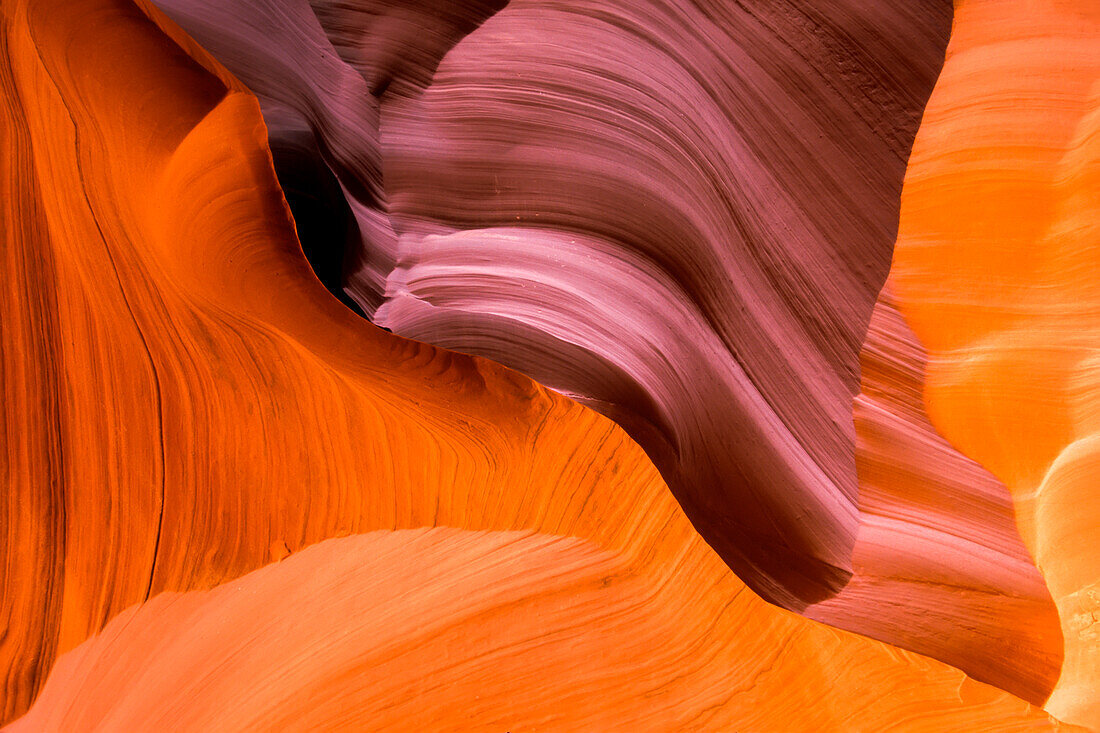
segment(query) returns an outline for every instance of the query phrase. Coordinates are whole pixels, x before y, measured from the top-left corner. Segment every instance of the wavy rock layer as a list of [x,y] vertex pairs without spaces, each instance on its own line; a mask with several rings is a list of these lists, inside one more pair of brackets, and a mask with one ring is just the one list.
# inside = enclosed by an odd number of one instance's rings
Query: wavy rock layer
[[546,2],[470,3],[316,2],[314,11],[306,0],[164,0],[162,7],[261,97],[276,153],[292,138],[308,138],[343,189],[360,234],[358,256],[350,264],[346,289],[377,323],[409,337],[501,361],[613,417],[646,448],[698,529],[732,567],[762,596],[795,610],[830,597],[849,581],[858,520],[851,400],[858,390],[858,351],[876,296],[888,269],[905,160],[947,41],[951,8],[942,0],[876,5],[850,0],[816,4],[645,1]]
[[897,309],[889,286],[880,295],[861,356],[862,391],[854,406],[862,522],[854,556],[855,577],[838,596],[805,610],[809,617],[851,628],[948,661],[982,679],[1038,703],[1046,701],[1058,678],[1063,657],[1058,615],[1048,591],[1018,533],[1009,490],[982,467],[950,446],[931,424],[922,401],[927,355]]
[[[691,537],[691,526],[664,527],[678,509],[644,454],[606,420],[498,366],[393,337],[357,318],[325,293],[304,259],[275,179],[256,100],[178,30],[163,31],[138,8],[121,0],[3,4],[3,222],[5,267],[17,286],[4,291],[4,436],[10,482],[4,498],[2,680],[5,719],[26,708],[56,655],[82,642],[120,611],[163,590],[207,589],[327,537],[388,528],[449,524],[477,529],[528,529],[579,535],[615,549],[635,533],[659,546],[666,532]],[[587,501],[600,508],[617,495],[621,513],[582,514]]]
[[[300,0],[162,0],[166,9],[259,94],[280,176],[322,280],[339,280],[341,242],[349,243],[347,289],[376,322],[423,341],[496,358],[618,420],[645,447],[706,539],[755,590],[775,601],[811,616],[931,655],[1037,703],[1044,700],[1056,681],[1062,653],[1056,611],[1014,528],[1008,490],[937,436],[919,403],[924,361],[921,348],[899,319],[872,328],[863,361],[885,361],[857,404],[857,455],[853,458],[850,402],[857,383],[855,353],[888,259],[906,154],[946,41],[948,9],[936,1],[888,8],[834,2],[826,9],[778,4],[576,3],[331,3]],[[317,229],[316,202],[294,204],[302,181],[328,180],[329,223]]]
[[893,279],[901,309],[930,354],[925,400],[934,424],[957,446],[985,466],[1011,489],[1023,538],[1034,555],[1058,607],[1065,639],[1065,665],[1048,708],[1067,719],[1100,727],[1100,570],[1097,560],[1100,512],[1096,490],[1100,459],[1100,261],[1100,205],[1096,193],[1100,186],[1100,7],[1090,2],[975,2],[961,5],[945,68],[928,107],[906,179]]
[[[373,720],[424,689],[410,715],[436,716],[442,728],[466,725],[470,714],[521,720],[531,699],[575,729],[599,714],[582,681],[593,680],[641,727],[726,727],[883,730],[925,719],[935,731],[992,723],[1006,730],[1054,727],[1041,711],[940,663],[779,610],[755,597],[698,536],[642,451],[608,420],[499,366],[392,337],[357,318],[325,292],[304,260],[275,178],[256,99],[155,10],[120,0],[17,0],[0,5],[0,214],[3,263],[16,286],[4,290],[3,409],[8,489],[3,503],[2,694],[5,721],[26,710],[59,654],[61,662],[26,727],[135,721],[220,729],[287,716],[361,729],[362,700]],[[380,696],[354,679],[359,657],[381,651],[386,643]],[[460,685],[461,708],[432,707],[456,676],[456,663],[486,702],[479,708]],[[324,539],[377,530],[392,532],[333,541],[268,568],[258,568]],[[434,525],[492,532],[391,533],[396,529]],[[543,689],[561,693],[553,708],[536,694]],[[439,622],[425,639],[419,621]],[[485,658],[512,673],[498,676]]]
[[[1039,711],[939,664],[883,666],[874,642],[841,634],[770,607],[746,591],[725,597],[673,575],[642,573],[629,561],[577,539],[517,533],[437,530],[376,533],[327,541],[208,592],[163,595],[114,619],[101,634],[61,659],[33,710],[12,731],[117,729],[228,730],[382,730],[481,731],[610,730],[636,731],[705,730],[864,731],[907,730],[1033,730],[1047,728]],[[822,696],[864,689],[857,705],[845,697],[821,705]],[[870,687],[865,674],[873,667],[881,674]],[[707,571],[724,567],[711,552]]]

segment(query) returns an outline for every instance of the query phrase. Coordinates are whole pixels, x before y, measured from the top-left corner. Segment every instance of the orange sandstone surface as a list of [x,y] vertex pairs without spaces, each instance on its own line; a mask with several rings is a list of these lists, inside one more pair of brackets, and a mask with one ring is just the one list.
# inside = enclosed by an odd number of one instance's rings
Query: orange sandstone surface
[[1012,492],[1021,535],[1036,560],[1060,614],[1066,660],[1046,709],[1065,720],[1100,728],[1100,472],[1100,164],[1100,4],[1083,0],[967,0],[958,4],[945,66],[929,103],[911,157],[904,188],[899,235],[891,278],[900,310],[930,354],[923,400],[933,423],[947,439],[998,477]]
[[163,595],[117,616],[99,635],[60,659],[34,708],[10,730],[263,730],[598,731],[745,730],[749,731],[1034,730],[1048,728],[1039,712],[1006,693],[967,678],[945,665],[814,623],[765,604],[729,574],[715,554],[684,547],[676,558],[648,560],[603,550],[590,541],[528,532],[486,532],[439,528],[378,532],[323,542],[210,591]]
[[322,288],[303,257],[274,175],[256,99],[154,9],[123,0],[7,0],[0,7],[0,254],[10,286],[2,289],[5,491],[0,537],[3,553],[2,720],[12,722],[43,696],[14,730],[316,728],[602,730],[1032,730],[1059,727],[1045,712],[944,664],[782,611],[754,597],[697,535],[641,450],[611,422],[501,367],[394,337],[356,318]]

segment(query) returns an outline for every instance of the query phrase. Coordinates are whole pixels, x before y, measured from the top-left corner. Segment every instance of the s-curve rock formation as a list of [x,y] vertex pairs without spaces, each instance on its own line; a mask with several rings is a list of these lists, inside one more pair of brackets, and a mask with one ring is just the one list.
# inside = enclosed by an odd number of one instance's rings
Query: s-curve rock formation
[[758,594],[785,607],[940,659],[1038,704],[1057,680],[1062,658],[1058,615],[1018,533],[1007,488],[936,433],[923,408],[924,349],[887,300],[881,301],[864,343],[896,233],[902,177],[919,118],[942,61],[951,21],[950,3],[597,1],[423,2],[268,0],[163,0],[159,4],[259,96],[278,173],[319,276],[376,323],[403,335],[505,363],[615,419],[645,449],[704,538]]
[[860,1],[755,3],[600,0],[580,2],[317,2],[302,0],[166,0],[159,5],[260,96],[275,149],[314,150],[347,196],[336,208],[353,218],[360,234],[343,285],[376,323],[411,338],[498,360],[611,416],[643,445],[708,543],[762,596],[794,610],[831,597],[848,582],[859,520],[850,401],[858,391],[858,349],[889,263],[905,162],[922,110],[942,61],[952,15],[946,0],[873,4]]
[[308,267],[277,180],[257,99],[155,8],[128,0],[11,0],[0,5],[0,260],[11,286],[1,290],[5,496],[0,504],[2,720],[16,730],[250,729],[589,730],[1054,730],[1060,724],[1019,698],[935,660],[798,616],[757,598],[697,533],[644,452],[612,421],[492,362],[405,340],[365,323],[329,295]]

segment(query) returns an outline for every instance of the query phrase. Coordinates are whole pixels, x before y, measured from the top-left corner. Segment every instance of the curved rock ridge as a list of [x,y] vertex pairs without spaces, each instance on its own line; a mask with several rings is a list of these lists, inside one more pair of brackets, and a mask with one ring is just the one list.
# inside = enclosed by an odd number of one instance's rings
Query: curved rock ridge
[[[1007,489],[935,434],[919,402],[924,363],[921,346],[884,300],[863,352],[864,363],[884,361],[858,401],[854,447],[850,403],[857,380],[856,349],[886,264],[908,145],[946,43],[948,10],[935,2],[894,8],[838,3],[826,10],[771,4],[769,9],[668,3],[429,3],[164,0],[160,4],[259,94],[283,188],[297,175],[356,176],[376,194],[332,200],[330,209],[371,217],[384,210],[393,232],[379,238],[364,219],[357,260],[347,262],[347,290],[376,322],[404,335],[506,363],[613,418],[644,446],[707,541],[764,597],[824,621],[934,656],[1036,703],[1044,701],[1059,675],[1061,644],[1056,611],[1015,529]],[[335,119],[353,119],[365,84],[376,103],[357,137],[338,134],[313,157],[282,152],[303,136],[324,142]],[[308,91],[323,79],[281,72],[291,56],[300,70],[338,64],[339,90],[355,101]],[[345,235],[311,227],[311,210],[297,220],[302,240],[330,250]],[[284,48],[256,29],[286,22],[303,40]],[[359,168],[342,146],[351,139],[382,168]],[[309,99],[292,134],[284,123],[289,99]]]
[[[518,532],[480,532],[434,529],[379,532],[323,542],[206,592],[165,593],[116,617],[100,634],[61,658],[32,710],[8,730],[192,730],[671,731],[756,730],[762,731],[1049,730],[1061,728],[1036,708],[993,688],[968,680],[956,670],[909,655],[893,656],[877,642],[836,632],[770,606],[748,592],[729,594],[735,579],[711,551],[702,565],[686,558],[660,569],[648,568],[582,540]],[[717,570],[727,579],[717,586],[691,583],[684,573]],[[845,693],[822,705],[824,691]]]
[[928,107],[906,176],[899,235],[891,279],[900,309],[930,354],[924,397],[932,421],[947,439],[996,475],[1012,492],[1022,537],[1033,554],[1058,608],[1066,647],[1062,674],[1047,706],[1055,715],[1100,729],[1100,507],[1096,491],[1100,469],[1100,247],[1100,5],[1087,1],[1042,0],[1038,2],[971,0],[961,5],[944,69]]
[[83,642],[118,612],[158,593],[212,587],[328,537],[375,530],[436,525],[577,535],[617,551],[641,537],[651,553],[678,552],[694,533],[643,452],[609,421],[499,366],[391,336],[363,321],[331,299],[304,259],[276,179],[256,98],[158,11],[121,0],[22,0],[1,5],[0,218],[5,270],[15,286],[4,290],[3,361],[5,489],[0,525],[3,553],[0,653],[3,721],[25,711],[57,655]]
[[[790,614],[756,598],[698,535],[642,450],[609,420],[498,365],[397,338],[365,323],[327,294],[305,261],[277,182],[256,98],[155,8],[122,0],[15,0],[0,5],[0,251],[14,287],[3,289],[2,375],[6,492],[0,508],[3,722],[24,713],[59,657],[48,695],[23,725],[74,727],[137,720],[197,726],[216,718],[229,728],[271,715],[329,715],[334,727],[360,728],[355,656],[390,647],[377,678],[391,685],[371,706],[465,723],[430,703],[455,677],[448,660],[498,683],[484,709],[520,718],[532,692],[545,688],[563,694],[540,709],[581,722],[599,713],[584,681],[611,692],[641,728],[683,721],[683,727],[830,730],[912,728],[919,718],[940,731],[994,724],[1004,730],[1056,728],[1057,723],[1018,699],[936,661]],[[408,692],[429,678],[438,684],[410,710]],[[513,674],[501,677],[479,666],[488,657]],[[431,639],[419,634],[420,620],[440,621]],[[393,532],[428,525],[469,531]],[[325,539],[384,531],[307,548]],[[559,636],[540,633],[551,619]]]
[[344,191],[360,232],[358,257],[348,261],[344,288],[376,323],[408,337],[500,361],[614,418],[647,449],[700,533],[764,597],[794,610],[830,597],[848,583],[859,521],[850,402],[858,390],[858,352],[873,305],[887,271],[906,156],[945,49],[951,12],[946,0],[874,5],[859,1],[754,4],[621,0],[489,3],[316,2],[314,11],[306,0],[164,0],[160,5],[261,98],[277,156],[287,137],[309,137]]

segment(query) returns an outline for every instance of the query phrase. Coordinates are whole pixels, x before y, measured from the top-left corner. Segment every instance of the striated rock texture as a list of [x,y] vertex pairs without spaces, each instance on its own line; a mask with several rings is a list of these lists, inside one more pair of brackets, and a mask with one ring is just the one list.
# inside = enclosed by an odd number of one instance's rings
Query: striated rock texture
[[16,729],[238,729],[258,725],[364,727],[411,719],[426,729],[604,729],[645,729],[868,730],[1053,729],[1059,724],[1019,699],[939,662],[797,616],[759,600],[701,539],[641,449],[609,420],[502,367],[389,335],[355,316],[325,292],[302,255],[274,171],[256,98],[156,10],[125,0],[13,0],[0,5],[0,258],[13,287],[3,289],[2,378],[6,491],[0,510],[3,722],[24,714],[49,675],[42,699]]
[[267,122],[276,166],[315,268],[330,288],[357,301],[374,321],[404,335],[506,363],[610,416],[643,445],[708,543],[763,597],[818,619],[936,657],[1038,704],[1059,678],[1061,642],[1056,609],[1015,528],[1006,488],[942,439],[923,414],[923,348],[884,299],[862,353],[864,380],[859,384],[857,354],[890,258],[906,156],[947,42],[948,4],[587,2],[437,3],[162,0],[160,5],[257,93]]
[[645,447],[702,535],[759,594],[793,610],[829,598],[848,582],[859,521],[850,401],[858,391],[858,349],[890,259],[905,163],[922,108],[942,61],[952,14],[947,0],[906,3],[753,3],[613,0],[540,2],[315,2],[304,0],[163,0],[162,7],[260,96],[276,156],[285,148],[315,151],[316,163],[280,164],[286,187],[326,166],[345,197],[331,208],[341,232],[319,231],[331,251],[356,227],[355,251],[346,257],[345,288],[375,322],[400,334],[506,363],[614,418]]
[[[0,521],[3,556],[0,662],[4,720],[26,709],[57,655],[75,647],[122,610],[161,592],[212,587],[325,538],[375,530],[440,524],[480,529],[533,529],[554,534],[580,534],[614,548],[635,534],[659,545],[664,532],[690,538],[691,526],[666,527],[677,507],[644,454],[608,421],[494,364],[399,339],[367,324],[331,299],[303,258],[265,146],[266,135],[255,98],[162,16],[122,0],[30,1],[2,5],[0,197],[4,271],[14,286],[3,289],[5,490]],[[603,508],[615,496],[621,512],[580,513],[587,503]]]
[[[526,533],[435,529],[376,533],[326,541],[208,592],[164,594],[115,618],[101,634],[60,659],[35,707],[10,730],[187,730],[675,731],[696,730],[810,731],[969,730],[1031,731],[1061,728],[1019,699],[967,679],[956,670],[909,655],[892,656],[883,645],[816,625],[764,603],[737,582],[713,552],[687,556],[661,569],[611,553],[583,540]],[[715,570],[725,579],[712,587]]]
[[1039,703],[1047,699],[1060,673],[1062,644],[1057,612],[1044,583],[1017,531],[1011,498],[1005,486],[975,462],[961,454],[933,429],[922,401],[927,354],[896,308],[896,300],[889,286],[880,294],[861,355],[862,390],[854,405],[860,498],[861,527],[853,558],[854,577],[838,596],[806,609],[805,615],[890,641],[952,663],[984,680]]
[[1100,8],[1093,2],[972,0],[960,5],[945,67],[928,107],[907,175],[892,280],[899,307],[930,354],[924,397],[932,421],[952,443],[986,467],[1011,489],[1022,536],[1036,559],[1059,610],[1065,642],[1065,664],[1047,709],[1067,720],[1100,728],[1100,508],[1097,493],[1100,451],[1100,203]]

